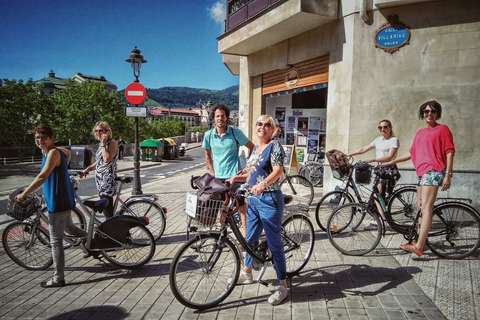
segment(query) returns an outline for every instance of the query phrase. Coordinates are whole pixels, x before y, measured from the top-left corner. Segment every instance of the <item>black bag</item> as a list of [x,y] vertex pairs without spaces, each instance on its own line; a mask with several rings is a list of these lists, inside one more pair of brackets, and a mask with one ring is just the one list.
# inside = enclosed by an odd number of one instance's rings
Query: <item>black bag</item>
[[218,216],[223,208],[223,203],[230,188],[224,184],[224,183],[210,174],[207,173],[193,181],[198,188],[197,197],[198,198],[196,214],[196,220],[204,226],[209,227],[215,224]]
[[358,184],[370,184],[371,180],[371,178],[372,166],[365,162],[358,162],[355,166],[355,182]]

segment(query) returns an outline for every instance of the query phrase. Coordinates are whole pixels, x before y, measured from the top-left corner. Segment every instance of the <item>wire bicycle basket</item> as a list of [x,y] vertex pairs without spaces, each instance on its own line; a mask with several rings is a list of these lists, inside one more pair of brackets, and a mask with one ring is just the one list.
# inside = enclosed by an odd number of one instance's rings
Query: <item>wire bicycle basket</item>
[[186,206],[185,210],[188,216],[193,219],[199,227],[206,228],[211,228],[220,223],[220,222],[225,204],[224,205],[224,200],[220,199],[205,198],[203,199],[196,194],[188,192],[190,193],[187,193]]
[[7,209],[7,215],[13,218],[18,221],[23,221],[36,213],[37,210],[40,206],[40,202],[33,194],[29,194],[23,201],[16,201],[14,198],[25,190],[23,188],[19,188],[10,194]]

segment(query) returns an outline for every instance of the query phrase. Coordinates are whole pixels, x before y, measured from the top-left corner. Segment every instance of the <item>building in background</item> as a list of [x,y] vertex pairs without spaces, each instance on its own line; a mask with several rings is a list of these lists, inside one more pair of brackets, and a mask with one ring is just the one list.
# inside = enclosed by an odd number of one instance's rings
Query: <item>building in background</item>
[[197,111],[193,110],[182,109],[178,109],[162,107],[150,109],[150,113],[154,120],[166,120],[167,116],[171,116],[177,118],[186,123],[187,123],[188,127],[192,127],[201,126],[201,117]]
[[72,80],[78,83],[82,83],[86,81],[101,83],[105,84],[108,91],[117,91],[117,86],[107,80],[106,80],[104,76],[94,76],[84,75],[81,73],[77,73],[70,78],[60,78],[56,76],[53,70],[51,70],[48,75],[48,77],[37,80],[33,82],[39,85],[44,85],[44,93],[50,94],[54,92],[54,90],[60,90],[65,89],[68,81]]
[[[480,10],[478,0],[453,1],[443,0],[238,0],[226,0],[226,30],[218,39],[218,49],[225,65],[232,74],[239,75],[239,105],[244,109],[239,126],[255,143],[253,127],[258,116],[264,113],[274,116],[283,129],[282,136],[284,143],[295,144],[300,156],[312,152],[325,140],[327,150],[335,148],[347,153],[366,145],[379,135],[376,124],[383,119],[390,119],[401,144],[399,155],[405,154],[411,145],[415,132],[425,124],[418,119],[418,107],[427,100],[436,100],[445,108],[440,123],[448,124],[454,135],[456,150],[452,188],[441,196],[458,196],[474,198],[479,207],[476,191],[480,186],[480,141],[474,138],[480,135],[476,119],[479,110],[480,94]],[[401,164],[402,182],[414,183],[416,179],[411,161]],[[331,175],[331,170],[326,167],[324,185],[327,192],[339,183]]]

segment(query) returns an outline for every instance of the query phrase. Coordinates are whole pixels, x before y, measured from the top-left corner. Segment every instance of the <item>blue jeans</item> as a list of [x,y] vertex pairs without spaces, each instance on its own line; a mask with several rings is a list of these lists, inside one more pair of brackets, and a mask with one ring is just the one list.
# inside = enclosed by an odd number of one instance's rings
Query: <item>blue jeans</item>
[[[266,236],[268,246],[272,253],[274,266],[279,280],[286,280],[286,264],[284,248],[281,237],[281,226],[284,208],[284,197],[280,190],[275,192],[268,192],[258,195],[249,195],[246,215],[247,221],[247,231],[246,240],[249,245],[253,245],[258,242],[263,229]],[[245,265],[250,268],[252,267],[252,258],[247,252],[246,257]]]
[[53,281],[57,282],[63,280],[64,280],[65,258],[63,245],[64,231],[73,236],[79,237],[86,236],[87,232],[75,226],[73,223],[71,215],[71,210],[61,212],[49,213],[49,231],[54,270]]

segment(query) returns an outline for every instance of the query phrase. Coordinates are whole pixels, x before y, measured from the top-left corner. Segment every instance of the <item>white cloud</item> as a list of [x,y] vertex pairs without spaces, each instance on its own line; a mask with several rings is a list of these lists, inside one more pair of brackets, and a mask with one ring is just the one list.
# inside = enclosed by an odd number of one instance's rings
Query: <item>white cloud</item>
[[225,1],[217,1],[216,4],[215,2],[209,10],[208,8],[210,16],[214,21],[223,25],[226,16],[225,7]]

